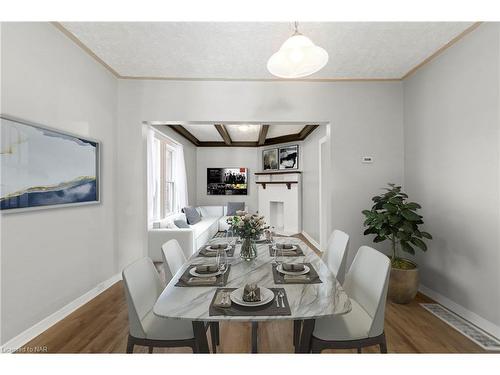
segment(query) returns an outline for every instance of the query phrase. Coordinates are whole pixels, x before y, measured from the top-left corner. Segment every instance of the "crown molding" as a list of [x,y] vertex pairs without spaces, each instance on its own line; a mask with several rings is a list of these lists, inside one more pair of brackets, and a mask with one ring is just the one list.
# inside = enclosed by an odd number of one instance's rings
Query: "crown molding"
[[169,77],[147,76],[125,76],[121,75],[99,57],[76,36],[66,28],[59,22],[53,22],[50,23],[81,48],[96,61],[103,66],[118,79],[123,80],[153,80],[176,81],[208,81],[263,82],[398,82],[403,81],[457,42],[479,27],[483,22],[476,22],[468,28],[456,36],[429,56],[412,68],[400,78],[362,78],[364,77],[356,78],[341,77],[335,78],[306,78],[292,79],[270,78],[234,78],[212,77]]

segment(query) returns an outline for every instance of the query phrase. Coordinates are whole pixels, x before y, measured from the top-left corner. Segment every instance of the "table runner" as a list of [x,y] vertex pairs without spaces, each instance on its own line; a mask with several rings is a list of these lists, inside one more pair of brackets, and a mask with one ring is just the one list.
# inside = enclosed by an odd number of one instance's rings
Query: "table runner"
[[273,291],[275,295],[281,290],[284,294],[283,301],[286,307],[281,307],[281,297],[280,300],[280,307],[277,307],[275,299],[263,306],[247,307],[238,305],[232,302],[230,307],[227,308],[214,306],[216,295],[222,291],[232,292],[238,288],[218,288],[215,292],[209,308],[209,316],[282,316],[287,316],[291,315],[291,312],[286,292],[284,288],[268,288]]
[[309,276],[309,280],[303,280],[285,281],[284,275],[277,271],[275,263],[272,266],[272,271],[275,284],[285,284],[289,285],[296,284],[318,284],[322,282],[318,274],[314,268],[311,263],[303,263],[304,265],[309,267],[310,269],[309,273],[304,276]]
[[188,281],[192,276],[189,272],[191,269],[196,267],[196,265],[190,265],[184,272],[175,285],[175,286],[180,287],[202,287],[221,286],[225,286],[227,283],[228,277],[231,269],[231,265],[229,265],[225,273],[221,275],[216,276],[216,280],[215,283],[209,284],[203,284],[199,285],[191,284]]

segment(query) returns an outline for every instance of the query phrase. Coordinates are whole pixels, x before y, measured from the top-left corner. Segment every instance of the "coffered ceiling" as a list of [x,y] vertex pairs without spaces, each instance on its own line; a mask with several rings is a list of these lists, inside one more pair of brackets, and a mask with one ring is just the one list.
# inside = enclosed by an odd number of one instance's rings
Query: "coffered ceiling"
[[[241,79],[256,80],[277,79],[266,70],[266,61],[292,33],[291,23],[275,22],[65,22],[56,25],[84,46],[95,57],[121,78],[206,79]],[[470,22],[335,22],[310,23],[299,23],[300,31],[328,51],[330,58],[326,67],[308,78],[314,80],[400,79],[438,51],[477,25]]]
[[153,125],[166,125],[198,147],[254,147],[305,140],[319,125],[315,124],[259,124],[251,123],[247,124],[243,123],[209,124],[196,123],[178,124],[168,124],[156,123]]

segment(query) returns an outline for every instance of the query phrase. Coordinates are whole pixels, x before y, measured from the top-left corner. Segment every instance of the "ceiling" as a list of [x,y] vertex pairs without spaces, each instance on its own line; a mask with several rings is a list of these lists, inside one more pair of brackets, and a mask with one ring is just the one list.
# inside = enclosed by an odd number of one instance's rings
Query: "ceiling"
[[[266,70],[267,60],[292,33],[292,24],[279,22],[79,22],[63,22],[62,27],[80,42],[121,78],[244,79],[254,80],[277,79]],[[400,79],[417,66],[465,32],[471,30],[475,24],[468,22],[343,22],[310,23],[299,23],[299,31],[328,51],[330,58],[326,67],[308,78],[321,80],[354,79]]]
[[151,125],[165,125],[169,127],[197,146],[202,147],[256,147],[290,142],[301,141],[307,138],[319,125],[302,124],[263,124],[247,123],[204,124],[200,123],[172,124],[166,124],[158,122]]

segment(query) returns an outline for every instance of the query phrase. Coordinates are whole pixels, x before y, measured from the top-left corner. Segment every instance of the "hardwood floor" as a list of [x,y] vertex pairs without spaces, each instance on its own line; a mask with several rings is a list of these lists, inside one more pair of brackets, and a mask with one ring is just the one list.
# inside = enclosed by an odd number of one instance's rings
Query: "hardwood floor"
[[[71,314],[28,343],[20,352],[31,352],[30,348],[46,347],[46,352],[53,353],[125,353],[128,330],[127,309],[122,282],[120,281],[88,303]],[[407,305],[399,305],[391,302],[387,302],[385,328],[389,353],[474,353],[485,352],[482,348],[444,323],[418,304],[424,302],[434,302],[420,293],[415,300]],[[292,336],[292,322],[270,322],[259,324],[259,353],[293,353]],[[249,323],[222,322],[220,326],[221,344],[217,349],[217,353],[249,353],[251,342],[251,328]],[[155,353],[191,353],[190,348],[155,348]],[[378,347],[369,347],[362,351],[368,353],[373,352],[378,353]],[[135,352],[147,353],[147,348],[136,346]],[[355,350],[330,351],[324,352],[355,352]]]

